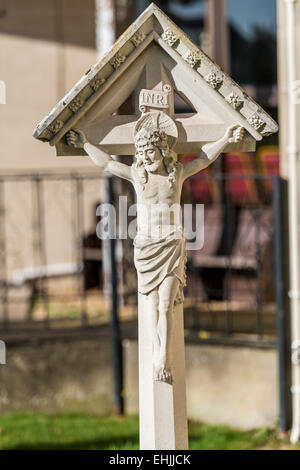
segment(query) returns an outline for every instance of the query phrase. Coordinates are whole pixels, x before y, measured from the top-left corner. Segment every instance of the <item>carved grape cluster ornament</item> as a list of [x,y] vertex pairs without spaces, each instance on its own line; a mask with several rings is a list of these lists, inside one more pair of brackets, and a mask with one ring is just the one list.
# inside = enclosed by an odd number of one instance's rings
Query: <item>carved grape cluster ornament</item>
[[143,42],[146,37],[146,34],[142,31],[138,31],[132,36],[131,41],[134,45],[136,47],[137,47]]
[[64,126],[64,122],[60,120],[57,120],[48,127],[45,133],[47,135],[44,137],[51,139],[54,135],[58,133],[60,129]]
[[166,29],[162,35],[162,39],[170,45],[168,46],[172,46],[171,47],[175,45],[178,40],[178,37],[174,34],[172,30],[168,28],[169,29]]
[[248,119],[248,123],[252,126],[253,126],[255,130],[260,130],[265,124],[263,120],[259,117],[257,113],[253,113]]
[[84,100],[78,97],[77,97],[72,100],[72,102],[68,105],[69,109],[74,113],[75,113],[81,108],[84,103]]
[[125,62],[126,58],[126,56],[118,52],[109,62],[113,67],[115,70],[119,68],[122,63]]
[[184,54],[183,58],[193,69],[196,65],[198,65],[200,61],[200,56],[197,54],[193,52],[189,51],[187,51],[185,55]]
[[240,109],[243,105],[244,101],[243,100],[240,96],[233,92],[227,96],[226,101],[236,110]]
[[221,76],[218,74],[214,72],[210,73],[205,77],[206,82],[215,89],[222,84],[223,81]]
[[105,81],[105,80],[106,79],[98,77],[100,78],[95,78],[90,81],[90,83],[89,83],[94,92],[98,90]]

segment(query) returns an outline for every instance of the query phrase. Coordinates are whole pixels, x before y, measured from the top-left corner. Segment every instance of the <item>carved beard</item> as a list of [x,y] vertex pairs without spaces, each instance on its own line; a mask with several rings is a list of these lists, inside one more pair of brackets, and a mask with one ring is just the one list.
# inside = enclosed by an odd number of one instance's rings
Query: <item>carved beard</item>
[[161,160],[156,160],[155,162],[151,163],[144,163],[144,167],[147,172],[150,173],[154,172],[158,169],[161,164]]

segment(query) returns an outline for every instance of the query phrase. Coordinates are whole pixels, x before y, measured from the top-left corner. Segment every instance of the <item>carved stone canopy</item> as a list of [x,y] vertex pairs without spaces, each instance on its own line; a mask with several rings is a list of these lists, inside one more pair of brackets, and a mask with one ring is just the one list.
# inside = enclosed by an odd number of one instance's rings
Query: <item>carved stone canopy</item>
[[[277,132],[278,127],[275,121],[256,103],[211,59],[153,3],[152,3],[116,42],[110,51],[86,73],[70,91],[37,126],[34,132],[34,137],[56,146],[58,156],[77,155],[85,155],[84,150],[67,146],[64,135],[71,129],[77,128],[85,131],[90,142],[111,154],[123,155],[134,154],[134,129],[143,112],[149,112],[159,109],[170,116],[176,122],[178,137],[174,150],[178,153],[197,153],[205,143],[217,140],[230,125],[238,124],[246,129],[246,136],[241,143],[231,144],[224,151],[255,151],[256,143],[264,136]],[[136,97],[136,110],[134,115],[115,115],[116,111],[133,92]],[[183,114],[174,114],[174,93],[178,94],[195,112]]]

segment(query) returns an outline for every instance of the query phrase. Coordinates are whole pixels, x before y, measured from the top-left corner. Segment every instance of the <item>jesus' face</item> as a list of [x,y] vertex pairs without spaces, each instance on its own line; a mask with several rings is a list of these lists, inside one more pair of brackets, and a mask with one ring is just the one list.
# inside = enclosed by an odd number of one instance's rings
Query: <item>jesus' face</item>
[[139,158],[143,161],[144,165],[146,171],[152,173],[157,172],[162,167],[163,163],[163,157],[159,148],[156,146],[149,144],[150,145],[143,146],[139,146],[137,149],[138,154]]

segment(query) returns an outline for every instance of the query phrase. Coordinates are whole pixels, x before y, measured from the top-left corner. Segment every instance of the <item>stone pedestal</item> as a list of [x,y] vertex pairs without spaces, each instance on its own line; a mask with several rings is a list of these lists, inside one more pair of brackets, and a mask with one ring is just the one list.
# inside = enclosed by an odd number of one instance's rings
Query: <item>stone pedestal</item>
[[140,450],[188,450],[188,442],[186,404],[185,363],[183,317],[183,304],[177,305],[174,309],[173,334],[171,349],[171,353],[173,360],[172,367],[173,385],[153,380],[153,372],[152,341],[150,318],[145,297],[139,293],[138,319],[139,325],[139,402],[140,428]]

